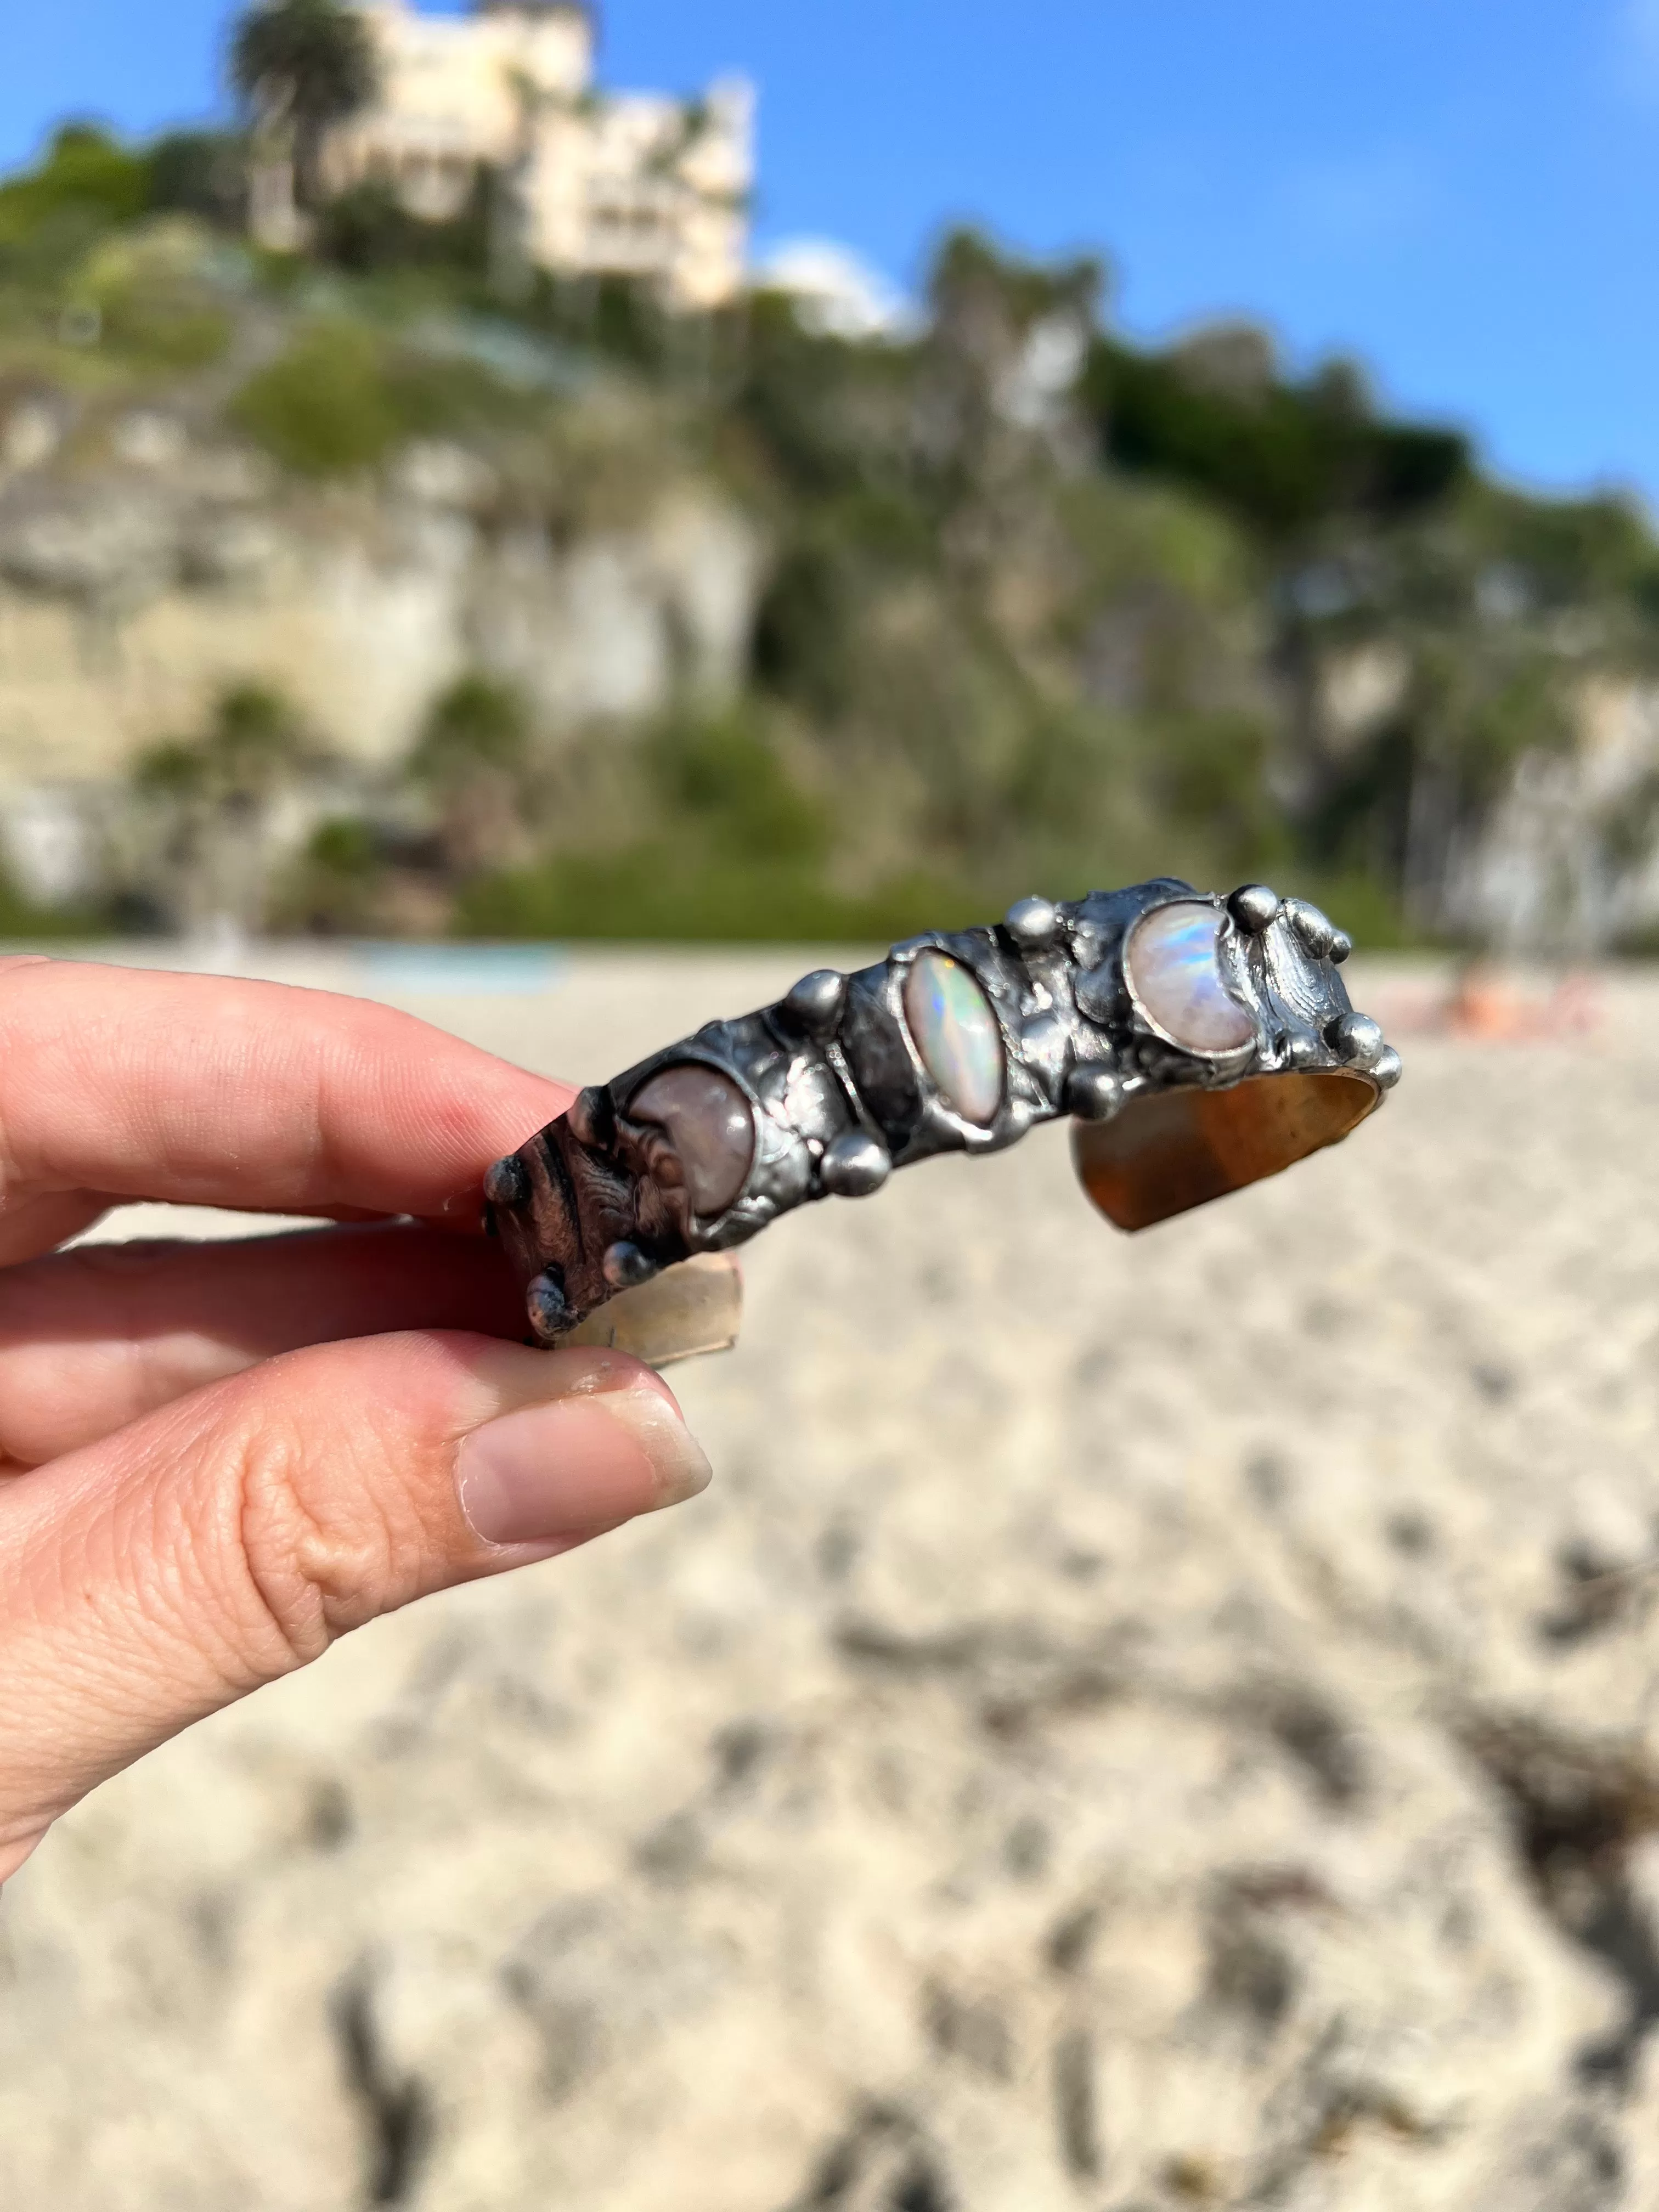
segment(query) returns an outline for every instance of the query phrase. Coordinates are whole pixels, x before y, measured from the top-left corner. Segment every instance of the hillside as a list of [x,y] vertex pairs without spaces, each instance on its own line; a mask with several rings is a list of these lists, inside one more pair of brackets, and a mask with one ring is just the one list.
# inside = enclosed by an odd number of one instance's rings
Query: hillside
[[619,282],[560,283],[503,264],[490,175],[455,222],[420,223],[370,185],[325,208],[306,253],[260,254],[245,242],[237,142],[190,133],[137,149],[78,127],[0,190],[0,775],[15,927],[87,922],[550,935],[882,935],[995,911],[1013,895],[1173,871],[1210,883],[1291,877],[1373,941],[1427,936],[1553,948],[1641,943],[1659,920],[1653,833],[1659,789],[1659,551],[1635,507],[1613,497],[1546,502],[1492,482],[1455,432],[1388,418],[1350,362],[1293,378],[1253,327],[1215,327],[1154,353],[1115,330],[1101,267],[1020,263],[967,232],[939,249],[920,330],[882,339],[837,337],[808,302],[762,292],[716,315],[677,316]]

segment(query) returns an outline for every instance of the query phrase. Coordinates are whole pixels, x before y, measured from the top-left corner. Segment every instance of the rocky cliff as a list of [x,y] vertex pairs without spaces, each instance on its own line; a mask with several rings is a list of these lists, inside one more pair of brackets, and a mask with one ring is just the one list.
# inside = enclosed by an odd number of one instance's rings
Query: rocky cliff
[[481,671],[521,691],[545,733],[645,722],[679,698],[723,705],[744,684],[763,554],[759,528],[711,483],[672,476],[629,503],[629,511],[560,541],[543,517],[515,512],[496,471],[459,444],[416,441],[383,483],[331,489],[286,484],[255,450],[222,442],[196,446],[176,419],[137,412],[115,421],[100,465],[54,468],[40,432],[21,447],[33,465],[0,473],[0,795],[13,866],[27,887],[46,899],[95,887],[98,830],[121,805],[133,764],[160,741],[200,727],[218,696],[235,685],[263,682],[291,700],[340,772],[395,778],[434,698],[465,673]]
[[[82,128],[62,132],[33,171],[0,183],[0,818],[15,890],[177,925],[202,903],[165,874],[246,878],[252,817],[302,865],[264,867],[267,926],[523,934],[888,934],[1001,907],[1037,882],[1073,889],[1166,871],[1230,882],[1285,867],[1367,927],[1557,951],[1640,945],[1659,925],[1659,544],[1629,498],[1535,499],[1492,478],[1459,431],[1390,416],[1351,361],[1292,368],[1259,329],[1227,324],[1150,351],[1114,329],[1098,262],[1025,263],[964,232],[943,242],[916,321],[839,335],[801,296],[761,289],[707,315],[677,313],[643,285],[506,277],[476,222],[423,222],[380,199],[335,204],[302,254],[252,250],[212,179],[246,149],[177,139],[133,149]],[[469,756],[444,702],[480,680],[515,702],[513,762],[474,719]],[[224,744],[223,701],[256,687],[287,763]]]

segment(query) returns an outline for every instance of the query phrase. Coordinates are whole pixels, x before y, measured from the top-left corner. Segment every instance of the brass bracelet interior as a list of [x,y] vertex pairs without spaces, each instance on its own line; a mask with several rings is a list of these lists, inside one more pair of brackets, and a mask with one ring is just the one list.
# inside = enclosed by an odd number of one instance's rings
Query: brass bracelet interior
[[1078,1175],[1094,1205],[1121,1230],[1136,1231],[1259,1180],[1348,1135],[1398,1080],[1401,1065],[1375,1021],[1352,1009],[1340,970],[1351,943],[1316,907],[1253,884],[1221,898],[1170,878],[1065,902],[1023,898],[996,927],[916,936],[860,971],[815,970],[770,1008],[706,1026],[575,1100],[568,1112],[489,1171],[488,1218],[523,1279],[531,1333],[538,1343],[616,1342],[658,1364],[735,1340],[738,1287],[728,1255],[785,1212],[815,1200],[871,1196],[895,1170],[945,1152],[998,1151],[1042,1121],[1071,1116]]

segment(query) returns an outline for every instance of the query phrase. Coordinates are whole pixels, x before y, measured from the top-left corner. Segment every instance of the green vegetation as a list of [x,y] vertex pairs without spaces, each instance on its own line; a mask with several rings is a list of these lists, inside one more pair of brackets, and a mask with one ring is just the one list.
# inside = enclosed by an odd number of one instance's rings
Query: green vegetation
[[228,915],[248,926],[258,926],[266,906],[265,858],[268,817],[276,802],[327,763],[297,713],[282,694],[267,685],[246,684],[223,691],[199,732],[159,743],[144,753],[135,765],[133,781],[146,854],[153,862],[147,878],[164,887],[165,920],[179,926]]
[[393,448],[404,429],[373,335],[348,325],[324,325],[301,331],[283,356],[248,381],[233,404],[229,418],[286,466],[298,473],[322,476],[374,466]]
[[282,695],[268,686],[250,684],[234,686],[222,694],[204,728],[191,737],[159,743],[142,757],[136,769],[137,787],[168,801],[246,815],[269,803],[277,792],[317,763],[319,757],[295,711]]
[[320,155],[326,131],[369,103],[378,80],[372,36],[362,16],[331,0],[261,0],[240,16],[231,40],[231,76],[256,126],[267,138],[285,144],[293,159],[296,198],[302,208],[316,207],[321,200]]
[[1218,504],[1270,542],[1291,540],[1330,520],[1362,519],[1387,525],[1443,505],[1470,477],[1468,442],[1455,433],[1376,421],[1360,374],[1344,362],[1333,364],[1301,386],[1279,380],[1269,351],[1253,331],[1222,331],[1166,358],[1150,357],[1102,335],[1091,348],[1083,389],[1109,457],[1127,470],[1181,483]]
[[459,679],[435,699],[406,765],[407,781],[426,795],[436,817],[439,843],[446,872],[461,885],[515,856],[521,837],[521,823],[534,807],[534,777],[538,763],[529,706],[514,688],[477,672]]
[[108,915],[88,904],[41,906],[22,892],[8,871],[0,870],[0,941],[65,942],[96,937],[107,932]]
[[152,204],[152,162],[144,154],[125,149],[95,125],[71,124],[58,129],[37,168],[0,185],[0,242],[11,250],[29,249],[39,254],[50,246],[54,238],[106,229],[133,220],[149,210]]
[[381,842],[371,826],[358,817],[330,817],[316,826],[295,860],[271,886],[265,909],[270,926],[280,932],[333,936],[370,934],[380,926],[386,859]]
[[[184,131],[134,149],[85,124],[62,130],[32,170],[0,185],[0,394],[45,395],[72,425],[64,466],[96,457],[121,410],[161,397],[191,410],[192,436],[259,449],[278,469],[282,499],[354,497],[384,488],[416,441],[446,441],[487,487],[471,501],[481,544],[522,540],[567,551],[643,532],[678,488],[741,508],[766,550],[747,665],[734,696],[708,690],[690,660],[672,707],[635,723],[583,719],[481,666],[443,692],[395,771],[329,783],[292,713],[267,694],[232,693],[197,736],[141,763],[137,793],[187,907],[212,872],[207,855],[303,787],[312,812],[293,860],[251,881],[269,919],[289,927],[568,934],[871,938],[996,911],[1013,895],[1170,872],[1221,884],[1260,872],[1328,896],[1376,942],[1446,930],[1449,884],[1521,763],[1577,744],[1587,685],[1659,672],[1659,551],[1635,507],[1613,497],[1545,501],[1491,482],[1458,430],[1389,418],[1351,362],[1291,374],[1259,331],[1220,325],[1164,350],[1133,346],[1110,325],[1098,263],[1029,264],[966,232],[940,247],[917,331],[857,343],[822,333],[789,298],[762,293],[716,316],[680,317],[622,281],[560,282],[503,259],[505,185],[485,172],[453,222],[421,222],[379,182],[326,200],[316,169],[323,132],[372,86],[329,0],[276,0],[244,18],[234,55],[252,136]],[[244,237],[251,149],[289,150],[314,217],[303,252],[258,252]],[[1652,800],[1596,830],[1607,881],[1644,864]]]
[[503,391],[488,372],[465,360],[437,359],[398,343],[369,323],[335,314],[300,322],[283,355],[241,386],[226,409],[226,419],[295,475],[320,478],[371,471],[413,439],[441,436],[458,438],[500,428],[522,412],[514,394]]

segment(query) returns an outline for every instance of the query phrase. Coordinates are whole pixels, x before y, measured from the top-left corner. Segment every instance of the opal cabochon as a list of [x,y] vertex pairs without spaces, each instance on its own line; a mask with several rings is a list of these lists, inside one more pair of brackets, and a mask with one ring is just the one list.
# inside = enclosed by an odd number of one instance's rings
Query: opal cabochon
[[1197,1054],[1220,1055],[1237,1052],[1255,1041],[1256,1025],[1249,1012],[1227,990],[1218,951],[1224,917],[1214,904],[1191,899],[1156,908],[1143,916],[1130,934],[1125,954],[1125,972],[1137,1003],[1160,1031],[1174,1043]]
[[916,956],[902,986],[904,1012],[917,1053],[945,1103],[964,1121],[987,1127],[995,1121],[1004,1095],[1005,1053],[1000,1024],[989,1001],[969,968],[940,951],[925,951]]

